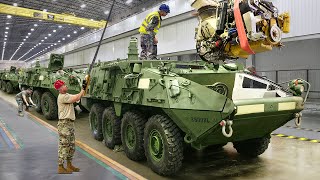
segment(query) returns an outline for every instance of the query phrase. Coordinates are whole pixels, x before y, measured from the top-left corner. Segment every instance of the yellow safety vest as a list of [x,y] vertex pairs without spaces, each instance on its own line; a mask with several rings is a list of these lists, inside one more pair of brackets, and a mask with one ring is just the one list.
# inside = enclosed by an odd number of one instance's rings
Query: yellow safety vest
[[154,33],[157,34],[159,30],[159,29],[161,26],[161,19],[160,15],[158,11],[154,11],[156,12],[153,12],[147,15],[147,16],[144,20],[142,24],[139,29],[139,32],[142,34],[148,34],[147,30],[146,29],[146,28],[154,16],[158,17],[159,21],[158,25],[154,28]]

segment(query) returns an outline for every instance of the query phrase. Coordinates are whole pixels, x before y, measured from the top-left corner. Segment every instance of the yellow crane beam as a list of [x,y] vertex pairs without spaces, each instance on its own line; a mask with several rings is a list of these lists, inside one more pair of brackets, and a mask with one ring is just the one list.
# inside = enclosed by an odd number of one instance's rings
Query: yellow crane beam
[[84,18],[80,18],[73,15],[65,14],[59,14],[30,9],[26,8],[18,7],[0,3],[0,14],[4,14],[23,17],[30,18],[45,20],[46,21],[59,23],[66,24],[71,24],[83,27],[92,28],[102,28],[106,25],[106,21],[100,21],[92,20]]

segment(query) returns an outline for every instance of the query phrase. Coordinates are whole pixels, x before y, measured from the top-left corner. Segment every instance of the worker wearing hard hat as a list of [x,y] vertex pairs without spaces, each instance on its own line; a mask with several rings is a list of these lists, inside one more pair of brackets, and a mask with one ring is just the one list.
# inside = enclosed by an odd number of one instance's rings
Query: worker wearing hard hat
[[169,12],[170,14],[170,9],[168,5],[164,4],[163,4],[159,7],[159,11],[156,11],[151,13],[147,15],[139,29],[139,31],[141,35],[141,46],[142,50],[140,56],[141,59],[148,59],[146,58],[152,59],[156,59],[157,53],[157,45],[158,41],[156,37],[156,35],[161,26],[162,17],[166,16]]

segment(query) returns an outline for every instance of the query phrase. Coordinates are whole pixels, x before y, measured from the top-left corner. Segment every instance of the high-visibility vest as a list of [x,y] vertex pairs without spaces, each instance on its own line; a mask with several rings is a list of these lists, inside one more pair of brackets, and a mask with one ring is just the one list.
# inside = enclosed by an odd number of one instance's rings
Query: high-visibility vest
[[144,20],[142,24],[139,29],[139,32],[142,34],[148,34],[147,30],[146,29],[149,23],[151,22],[152,18],[156,16],[159,20],[159,21],[158,25],[154,28],[154,33],[157,34],[159,30],[159,29],[161,26],[161,19],[160,15],[158,11],[154,11],[156,12],[153,12],[147,15],[147,16]]

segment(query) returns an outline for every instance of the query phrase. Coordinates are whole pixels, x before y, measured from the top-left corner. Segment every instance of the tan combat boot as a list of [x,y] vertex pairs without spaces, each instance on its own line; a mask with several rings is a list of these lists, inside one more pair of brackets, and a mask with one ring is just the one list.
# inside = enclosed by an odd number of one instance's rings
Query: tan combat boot
[[78,168],[73,166],[71,161],[67,161],[67,170],[75,172],[79,172],[81,170]]
[[72,174],[72,170],[65,169],[63,165],[59,165],[58,168],[58,174]]

